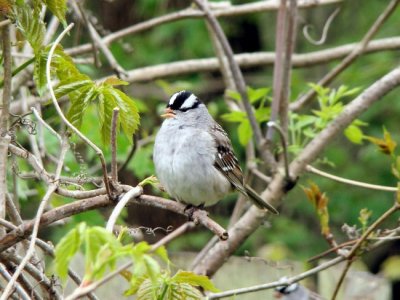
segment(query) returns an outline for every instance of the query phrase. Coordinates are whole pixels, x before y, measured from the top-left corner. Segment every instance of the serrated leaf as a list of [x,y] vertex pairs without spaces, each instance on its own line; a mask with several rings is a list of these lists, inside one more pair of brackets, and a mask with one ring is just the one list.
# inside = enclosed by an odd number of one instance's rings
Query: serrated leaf
[[206,290],[214,292],[218,292],[219,291],[208,277],[204,275],[199,275],[192,272],[179,270],[172,278],[171,281],[178,283],[185,283],[189,284],[193,286],[199,286]]
[[21,6],[17,6],[13,11],[13,18],[16,22],[16,26],[18,29],[29,43],[34,51],[35,55],[39,52],[43,44],[44,37],[46,29],[44,23],[41,19],[38,11],[34,10],[28,5],[23,5]]
[[72,230],[66,235],[62,238],[55,248],[55,267],[56,271],[62,280],[66,280],[68,272],[68,268],[70,261],[79,249],[82,243],[83,239],[82,234],[85,229],[85,225],[86,224],[82,223]]
[[[137,129],[140,123],[140,118],[137,107],[131,98],[121,91],[110,86],[106,86],[101,89],[101,92],[104,98],[104,104],[105,122],[111,120],[112,112],[113,108],[117,107],[120,109],[119,120],[122,128],[125,134],[131,142],[134,133]],[[106,124],[102,127],[106,129],[103,133],[103,140],[106,144],[109,140],[110,132],[110,126]]]
[[152,300],[157,299],[156,297],[155,288],[153,285],[152,281],[148,279],[144,280],[137,291],[137,299],[140,300]]
[[63,25],[64,27],[66,26],[66,22],[65,17],[67,10],[67,3],[66,5],[67,0],[43,0],[43,1],[49,9],[60,21]]
[[91,87],[94,85],[92,81],[87,79],[88,80],[80,80],[74,81],[68,80],[67,82],[63,82],[61,81],[54,90],[56,98],[59,98],[73,92],[75,92],[80,89],[86,87]]
[[252,136],[252,130],[250,124],[248,120],[244,120],[238,127],[238,135],[240,144],[244,146],[251,140]]
[[344,131],[345,136],[353,143],[356,144],[362,144],[362,141],[364,136],[362,131],[358,126],[351,124],[353,125],[348,126]]
[[70,95],[71,104],[68,112],[67,117],[72,124],[79,129],[82,124],[84,114],[91,101],[97,96],[97,92],[95,87],[89,84],[83,86],[79,89],[73,92],[73,95]]

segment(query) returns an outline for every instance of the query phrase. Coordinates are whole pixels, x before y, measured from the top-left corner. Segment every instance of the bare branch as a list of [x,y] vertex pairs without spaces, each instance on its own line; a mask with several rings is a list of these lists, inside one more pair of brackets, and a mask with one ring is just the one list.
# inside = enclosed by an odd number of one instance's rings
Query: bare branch
[[43,212],[53,192],[57,189],[58,183],[65,157],[67,151],[69,147],[69,145],[66,138],[64,138],[61,147],[59,162],[56,169],[56,176],[53,183],[49,186],[46,193],[41,202],[37,211],[32,233],[31,239],[28,250],[25,255],[21,262],[18,266],[11,279],[8,283],[0,299],[1,300],[6,300],[13,288],[15,283],[22,271],[25,267],[33,255],[34,255],[36,239],[39,230],[39,226]]
[[209,300],[214,299],[218,299],[248,293],[269,289],[284,285],[290,285],[303,279],[318,273],[321,271],[331,267],[343,261],[345,259],[342,257],[337,257],[329,261],[321,264],[316,267],[309,270],[298,275],[288,278],[284,280],[280,280],[273,282],[250,287],[237,289],[219,293],[212,294],[208,295],[207,299]]
[[106,228],[109,232],[113,232],[113,229],[115,224],[118,217],[121,213],[123,209],[127,204],[130,201],[139,196],[143,194],[143,188],[140,186],[135,186],[137,187],[133,188],[126,193],[118,203],[113,210],[111,214],[107,223]]
[[369,189],[384,191],[393,192],[397,192],[398,188],[396,187],[384,186],[372,184],[367,183],[348,179],[341,177],[336,176],[317,169],[311,165],[307,165],[306,167],[306,171],[334,180],[338,182],[344,183],[350,185],[356,186]]
[[[1,28],[2,45],[3,53],[3,59],[4,73],[3,71],[4,80],[3,91],[0,106],[0,177],[0,218],[5,218],[6,212],[7,175],[8,145],[11,139],[8,133],[9,114],[11,94],[11,82],[12,62],[11,51],[10,30],[8,24],[4,24]],[[5,234],[4,230],[0,227],[0,238]]]
[[[214,72],[219,70],[220,66],[217,58],[203,58],[201,59],[194,59],[176,62],[161,64],[154,66],[149,66],[129,71],[125,80],[129,82],[135,82],[148,81],[171,76],[181,76],[187,74],[203,72]],[[292,67],[297,68],[308,67],[330,62],[334,60],[342,58],[347,55],[357,47],[357,44],[350,44],[319,51],[302,54],[293,54],[292,61]],[[273,65],[276,58],[274,52],[255,52],[257,53],[239,54],[235,55],[235,59],[240,67],[249,67]],[[362,54],[368,54],[386,50],[398,50],[400,47],[400,37],[393,37],[376,40],[371,42]]]
[[[329,84],[343,71],[352,63],[357,59],[367,46],[372,38],[384,23],[394,11],[398,4],[400,0],[392,0],[388,5],[384,11],[379,16],[372,26],[368,31],[361,41],[359,45],[338,65],[321,79],[318,81],[318,85],[325,86]],[[312,100],[316,94],[315,90],[310,89],[306,94],[291,104],[290,108],[294,111],[298,110]]]
[[[31,300],[31,299],[27,293],[21,286],[18,282],[15,286],[16,290],[16,291],[23,300]],[[3,278],[7,281],[11,280],[11,276],[8,272],[6,268],[3,264],[0,264],[0,273]]]
[[[124,37],[138,33],[155,27],[163,24],[179,20],[186,19],[200,18],[204,17],[204,13],[196,9],[190,8],[184,10],[151,19],[146,21],[112,33],[102,39],[103,43],[107,46],[113,42]],[[279,0],[272,1],[257,1],[252,3],[237,5],[228,5],[225,7],[215,7],[212,12],[217,17],[230,17],[253,13],[259,13],[267,11],[277,10],[279,6]],[[298,3],[299,8],[308,8],[343,2],[343,0],[299,0]],[[91,51],[92,46],[89,44],[86,44],[66,50],[67,53],[74,55]]]

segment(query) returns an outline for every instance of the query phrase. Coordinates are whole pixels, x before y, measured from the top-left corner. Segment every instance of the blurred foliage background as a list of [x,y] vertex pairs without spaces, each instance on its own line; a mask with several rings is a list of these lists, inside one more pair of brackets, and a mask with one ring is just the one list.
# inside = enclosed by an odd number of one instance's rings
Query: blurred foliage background
[[[366,207],[372,211],[372,220],[379,216],[392,204],[393,197],[391,193],[377,192],[348,186],[309,174],[301,178],[296,188],[289,193],[280,209],[281,214],[270,218],[266,224],[250,237],[237,253],[272,259],[304,260],[327,249],[328,245],[321,235],[318,220],[314,210],[300,187],[313,180],[330,199],[329,206],[331,229],[339,241],[347,240],[340,227],[345,223],[360,226],[358,219],[360,210]],[[220,116],[229,111],[223,100],[224,86],[220,74],[216,72],[164,78],[149,82],[136,82],[124,88],[127,93],[137,100],[141,116],[141,125],[137,138],[148,142],[138,148],[125,170],[120,173],[120,181],[133,184],[154,173],[152,158],[152,140],[161,122],[159,115],[171,93],[182,88],[192,90],[205,102],[216,119],[229,133],[240,161],[245,162],[244,148],[238,143],[237,124],[225,122]],[[204,22],[200,18],[169,23],[121,40],[112,44],[110,48],[123,68],[130,70],[140,67],[188,59],[213,57],[213,48]],[[307,24],[312,25],[311,35],[317,39],[320,35],[325,21],[338,5],[331,5],[299,11],[298,35],[295,49],[295,53],[305,53],[360,41],[371,25],[386,6],[388,1],[373,1],[353,0],[340,3],[341,10],[329,28],[327,40],[323,45],[315,46],[303,38],[302,27]],[[360,145],[352,144],[344,137],[338,139],[326,149],[323,156],[331,163],[317,165],[324,170],[348,178],[382,185],[395,186],[397,181],[391,173],[391,160],[380,153],[374,145],[366,142]],[[87,0],[85,5],[99,32],[103,35],[152,18],[187,7],[190,2],[173,0],[125,0],[107,1]],[[219,19],[230,41],[235,53],[273,51],[275,46],[275,11],[249,15]],[[400,56],[398,51],[387,51],[362,56],[337,78],[332,86],[367,87],[398,64]],[[399,91],[394,91],[359,118],[369,125],[362,129],[366,135],[381,137],[383,126],[392,134],[393,139],[399,142],[399,120],[400,110]],[[170,213],[136,206],[129,209],[120,221],[135,226],[167,228],[170,224],[175,227],[184,220]],[[307,68],[293,69],[290,99],[295,100],[299,95],[309,89],[308,83],[317,81],[339,62],[335,61],[330,63]],[[99,170],[94,153],[81,152],[79,144],[73,144],[75,157],[71,156],[67,163],[70,175],[79,176],[89,176]],[[107,211],[93,211],[75,216],[66,226],[47,229],[45,234],[57,242],[72,225],[84,220],[91,225],[103,225]],[[207,230],[199,229],[173,242],[169,247],[169,251],[180,250],[199,251],[212,236]],[[255,88],[272,87],[273,66],[245,68],[245,77],[248,85]],[[231,195],[210,209],[212,215],[222,226],[227,226],[237,195]],[[21,181],[18,187],[26,193],[27,199],[22,204],[25,214],[33,213],[38,202],[45,191]],[[94,142],[101,145],[100,135],[96,127],[97,121],[96,109],[92,107],[83,123],[82,131]],[[373,271],[377,272],[382,261],[389,255],[399,255],[400,243],[387,244],[385,251],[367,257]],[[378,33],[375,38],[389,37],[399,35],[400,10],[396,10]],[[64,43],[65,48],[91,41],[85,29],[80,23]],[[95,78],[101,78],[113,72],[101,55],[102,67],[96,68],[91,65],[80,65],[80,70]],[[122,165],[133,147],[124,136],[120,136],[118,158]],[[57,206],[69,201],[53,195],[52,205]],[[147,239],[156,239],[157,234],[164,235],[163,230],[156,230],[155,235],[144,233]],[[56,143],[55,139],[49,135],[45,143]],[[53,114],[52,107],[43,112],[49,116]],[[252,2],[233,0],[231,4],[238,4]],[[108,146],[103,146],[106,155],[110,157]],[[34,189],[37,193],[28,193]],[[392,218],[392,224],[398,221]],[[160,193],[155,190],[147,192]]]

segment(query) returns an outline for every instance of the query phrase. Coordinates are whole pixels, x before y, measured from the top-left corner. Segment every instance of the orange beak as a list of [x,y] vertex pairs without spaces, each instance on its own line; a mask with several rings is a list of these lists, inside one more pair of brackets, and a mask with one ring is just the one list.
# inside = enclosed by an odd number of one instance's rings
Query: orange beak
[[174,111],[170,108],[169,107],[165,109],[165,113],[160,116],[167,119],[168,118],[174,118],[175,116],[175,115]]

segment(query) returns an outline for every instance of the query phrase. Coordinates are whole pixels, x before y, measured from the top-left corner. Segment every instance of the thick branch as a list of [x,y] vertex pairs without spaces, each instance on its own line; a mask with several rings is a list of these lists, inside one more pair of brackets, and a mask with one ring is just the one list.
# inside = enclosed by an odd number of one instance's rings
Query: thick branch
[[[392,71],[374,83],[344,108],[341,114],[334,120],[318,135],[313,139],[290,165],[290,174],[294,177],[298,177],[305,169],[307,164],[311,163],[334,138],[348,125],[375,102],[381,99],[385,95],[400,84],[400,67]],[[218,269],[224,263],[225,259],[235,251],[249,235],[255,231],[265,219],[266,213],[258,210],[252,207],[241,218],[228,232],[230,237],[228,241],[223,243],[219,242],[212,248],[201,262],[194,268],[194,272],[211,275],[214,274]],[[285,192],[285,181],[282,174],[277,173],[273,178],[269,186],[262,194],[264,200],[277,208]]]
[[[129,82],[135,82],[148,81],[171,76],[183,76],[181,75],[203,72],[212,72],[219,71],[220,66],[217,58],[203,58],[201,59],[194,59],[144,67],[129,71],[127,77],[123,79]],[[331,62],[334,60],[340,59],[349,54],[358,45],[356,43],[303,54],[293,54],[292,59],[292,67],[297,68],[309,67]],[[274,52],[255,52],[235,55],[235,59],[241,68],[247,68],[274,65],[276,57]],[[376,40],[369,43],[368,46],[362,54],[367,54],[387,50],[398,50],[400,47],[400,37],[393,37]]]

